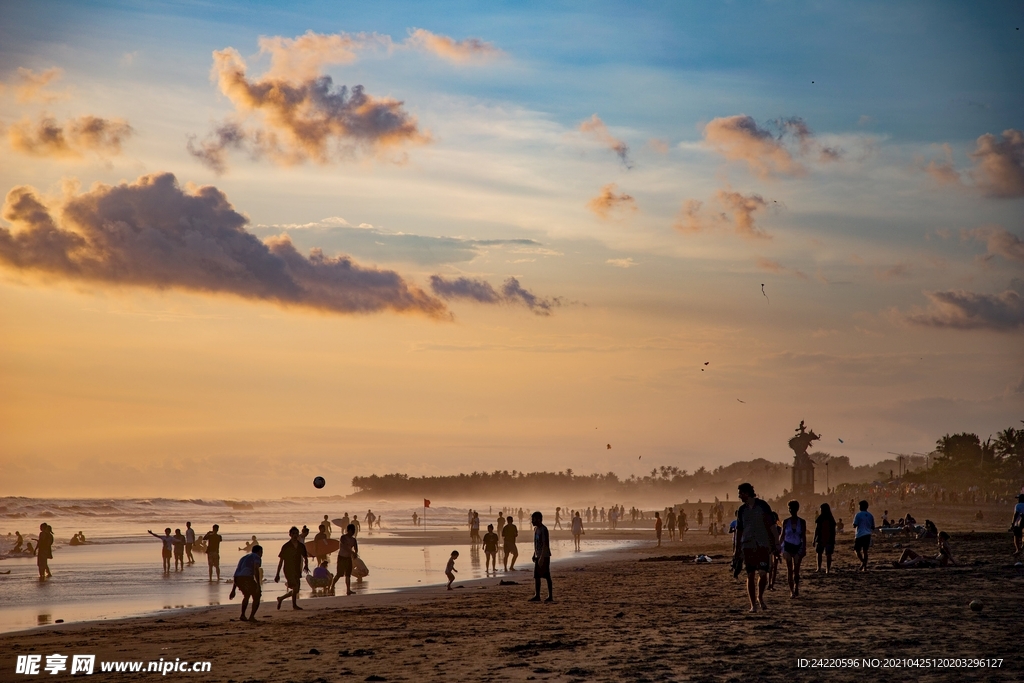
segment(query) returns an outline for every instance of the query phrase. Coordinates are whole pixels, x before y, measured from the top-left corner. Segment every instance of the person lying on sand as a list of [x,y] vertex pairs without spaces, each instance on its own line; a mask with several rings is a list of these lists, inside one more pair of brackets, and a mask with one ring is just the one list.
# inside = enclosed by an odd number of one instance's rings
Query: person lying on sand
[[952,566],[957,564],[952,554],[949,542],[949,534],[944,531],[939,533],[937,548],[939,553],[933,557],[922,556],[908,548],[904,550],[899,560],[892,563],[895,568],[934,568]]

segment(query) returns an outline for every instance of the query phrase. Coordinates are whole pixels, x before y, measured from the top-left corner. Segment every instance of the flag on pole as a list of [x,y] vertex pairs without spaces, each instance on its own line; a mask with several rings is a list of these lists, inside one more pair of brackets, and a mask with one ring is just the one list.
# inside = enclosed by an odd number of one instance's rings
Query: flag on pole
[[426,499],[424,499],[424,506],[425,508],[429,508],[430,506],[430,500]]

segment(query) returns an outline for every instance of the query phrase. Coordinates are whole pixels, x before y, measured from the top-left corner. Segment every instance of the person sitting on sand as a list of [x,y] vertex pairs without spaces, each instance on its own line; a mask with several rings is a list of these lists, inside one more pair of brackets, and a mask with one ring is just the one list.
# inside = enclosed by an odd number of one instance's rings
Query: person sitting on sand
[[[255,614],[259,607],[261,596],[261,586],[258,578],[262,563],[263,548],[258,544],[252,547],[251,551],[240,559],[234,574],[232,588],[228,598],[233,600],[237,590],[241,590],[243,595],[240,621],[256,621]],[[250,615],[246,617],[246,607],[252,598],[252,609]]]
[[14,546],[10,552],[13,553],[19,553],[23,552],[24,539],[19,530],[15,532],[16,537],[16,541]]
[[840,517],[836,523],[836,533],[838,534],[843,533],[844,529],[844,523],[842,519]]
[[239,548],[239,550],[247,553],[251,551],[252,547],[259,544],[256,535],[253,535],[250,541],[246,542],[243,547]]
[[165,528],[165,535],[161,536],[156,534],[150,530],[147,530],[149,534],[162,541],[162,561],[164,573],[170,573],[171,559],[173,552],[173,547],[174,541],[170,528]]
[[447,590],[453,590],[452,585],[455,579],[455,574],[457,571],[455,568],[455,562],[459,556],[459,551],[453,550],[445,569],[445,574],[448,579]]
[[279,563],[275,579],[276,584],[280,582],[282,568],[284,570],[288,592],[277,598],[277,607],[280,611],[282,602],[289,597],[292,599],[292,605],[294,610],[301,610],[297,603],[300,587],[300,581],[303,570],[309,574],[308,554],[304,543],[302,542],[298,528],[293,526],[289,531],[289,540],[283,545],[279,554]]
[[798,516],[800,506],[798,501],[794,500],[789,502],[790,517],[783,521],[782,528],[783,555],[787,564],[788,583],[791,591],[791,597],[795,598],[799,596],[800,568],[801,562],[806,553],[807,542],[806,535],[806,521]]
[[358,553],[358,543],[355,537],[355,527],[352,523],[345,528],[345,532],[339,540],[340,546],[338,551],[337,570],[330,589],[333,594],[336,583],[344,577],[346,588],[346,595],[352,595],[351,584],[351,578],[353,570],[354,561]]
[[924,528],[918,536],[918,540],[934,539],[938,538],[939,531],[933,521],[925,519],[925,523]]
[[904,550],[899,560],[892,563],[895,568],[935,568],[953,566],[957,564],[951,550],[948,533],[944,531],[939,533],[937,546],[938,552],[934,557],[925,557],[908,548]]
[[489,524],[487,528],[487,532],[483,537],[483,547],[485,555],[485,573],[487,573],[492,569],[496,574],[496,565],[499,537],[494,531],[494,525]]
[[[506,519],[506,524],[502,531],[504,558],[503,557],[505,571],[514,571],[514,566],[515,562],[518,557],[518,551],[516,541],[518,534],[518,528],[513,522],[513,518],[510,514]],[[511,558],[511,569],[509,564],[510,556]]]

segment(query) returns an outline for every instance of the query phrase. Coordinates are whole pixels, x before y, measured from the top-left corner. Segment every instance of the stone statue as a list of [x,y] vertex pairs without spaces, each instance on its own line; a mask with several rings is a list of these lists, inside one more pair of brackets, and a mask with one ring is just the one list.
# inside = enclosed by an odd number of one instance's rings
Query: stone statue
[[794,495],[799,496],[814,495],[814,464],[807,452],[813,441],[821,439],[819,435],[807,429],[803,419],[796,431],[796,435],[789,440],[788,445],[794,452],[795,456],[792,471],[792,491]]
[[808,457],[807,451],[813,441],[821,439],[820,435],[815,434],[812,430],[808,431],[805,426],[805,423],[802,419],[799,426],[796,430],[797,434],[789,440],[788,445],[794,452],[797,459],[801,459],[801,456]]

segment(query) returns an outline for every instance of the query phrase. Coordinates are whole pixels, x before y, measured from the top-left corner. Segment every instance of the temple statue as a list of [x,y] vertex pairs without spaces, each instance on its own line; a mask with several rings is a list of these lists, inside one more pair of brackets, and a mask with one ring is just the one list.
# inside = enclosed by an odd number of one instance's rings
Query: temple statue
[[805,423],[802,419],[796,431],[796,435],[789,440],[789,447],[794,451],[795,457],[792,475],[792,494],[797,497],[804,495],[814,495],[814,464],[807,452],[813,441],[821,439],[819,435],[806,428]]

